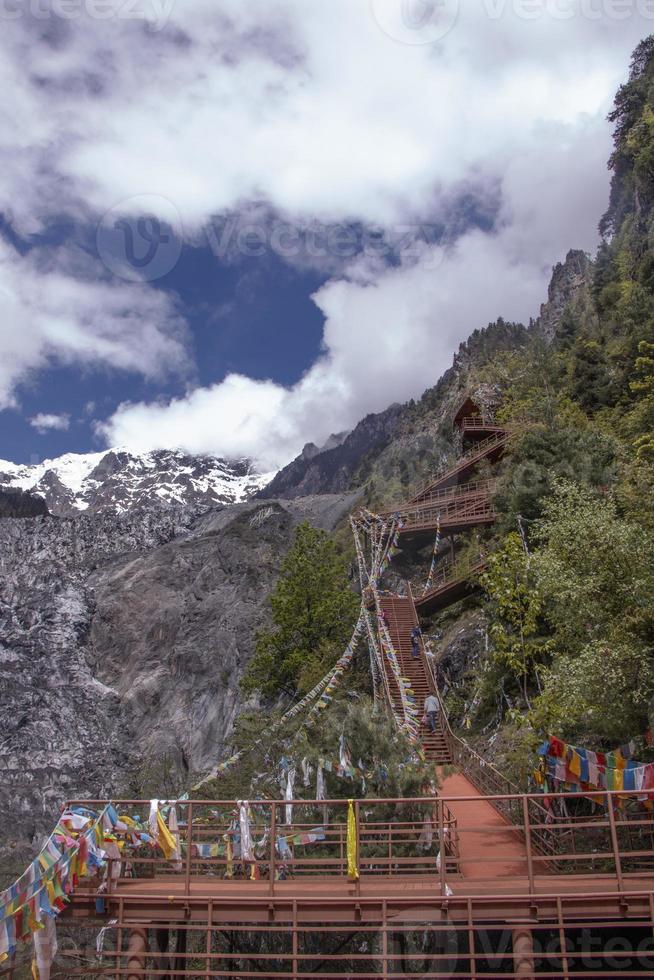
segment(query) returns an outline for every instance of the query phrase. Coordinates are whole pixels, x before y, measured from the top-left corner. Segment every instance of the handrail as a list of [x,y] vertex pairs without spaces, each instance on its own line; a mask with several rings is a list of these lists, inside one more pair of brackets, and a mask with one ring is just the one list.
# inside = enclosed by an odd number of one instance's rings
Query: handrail
[[470,501],[458,501],[457,505],[444,507],[430,503],[426,506],[416,507],[412,512],[406,511],[402,514],[403,522],[401,532],[406,533],[416,528],[431,528],[440,521],[441,528],[445,530],[450,524],[455,526],[459,523],[476,523],[491,522],[496,520],[497,515],[491,504],[489,496],[475,495],[475,499]]
[[469,558],[455,560],[447,559],[437,568],[433,578],[433,586],[427,593],[418,600],[419,604],[446,586],[468,578],[485,567],[487,560],[486,556],[481,553],[475,559]]
[[503,429],[476,443],[468,450],[459,456],[455,464],[443,470],[439,475],[435,477],[418,492],[410,498],[410,503],[417,503],[435,487],[450,475],[454,475],[469,462],[478,458],[482,459],[494,449],[507,442],[512,433],[507,429]]
[[461,428],[497,429],[504,429],[505,426],[493,419],[489,420],[481,416],[470,416],[457,420],[456,425]]
[[[476,874],[466,880],[469,888],[477,879],[482,893],[488,895],[487,884],[520,877],[528,895],[536,892],[537,876],[553,873],[600,874],[621,892],[630,884],[624,875],[646,873],[654,877],[654,815],[615,812],[615,803],[626,796],[623,791],[601,791],[607,811],[583,818],[563,817],[555,819],[542,805],[542,794],[516,791],[381,799],[339,800],[254,800],[249,802],[253,853],[242,857],[235,848],[214,849],[213,842],[229,840],[240,844],[239,825],[233,819],[236,801],[197,800],[180,802],[179,834],[182,862],[146,848],[121,852],[121,858],[110,859],[110,864],[129,864],[138,881],[109,877],[114,883],[104,898],[110,906],[124,895],[134,897],[139,891],[138,879],[157,879],[149,899],[171,895],[179,902],[191,899],[197,877],[210,877],[224,894],[228,894],[218,878],[251,878],[256,866],[270,896],[279,894],[276,872],[283,870],[295,877],[351,879],[356,894],[360,894],[360,879],[387,880],[397,875],[428,878],[447,896],[447,876],[474,864]],[[321,838],[309,841],[316,812],[336,807],[338,812],[322,817]],[[148,813],[150,800],[114,801],[114,805]],[[588,792],[550,794],[551,800],[587,798]],[[511,857],[495,852],[493,844],[497,841],[511,842]],[[97,898],[97,882],[90,881],[90,892],[77,891],[77,897]],[[488,812],[489,806],[505,818],[502,827]],[[514,789],[489,763],[483,767]],[[288,806],[295,814],[287,825],[282,818]],[[476,754],[458,740],[469,758]],[[352,860],[355,865],[356,877],[350,875]],[[93,801],[73,801],[68,805],[85,804]],[[637,791],[626,795],[637,800]]]
[[485,493],[492,494],[498,485],[498,481],[495,477],[484,480],[472,481],[464,484],[435,491],[424,500],[415,502],[411,500],[398,502],[396,506],[379,512],[379,516],[390,517],[403,514],[410,510],[418,509],[425,505],[433,503],[453,501],[459,498]]
[[[458,763],[465,774],[480,792],[489,798],[491,803],[500,814],[515,824],[522,824],[523,820],[522,806],[514,805],[513,798],[507,801],[506,797],[525,797],[519,787],[498,770],[494,765],[486,760],[461,738],[452,729],[432,664],[423,647],[423,659],[430,688],[439,700],[441,725],[454,764]],[[536,800],[529,798],[528,804],[530,817],[533,823],[545,824],[552,820],[551,813]],[[541,853],[556,856],[557,849],[552,842],[551,835],[545,832],[532,830],[532,837]]]

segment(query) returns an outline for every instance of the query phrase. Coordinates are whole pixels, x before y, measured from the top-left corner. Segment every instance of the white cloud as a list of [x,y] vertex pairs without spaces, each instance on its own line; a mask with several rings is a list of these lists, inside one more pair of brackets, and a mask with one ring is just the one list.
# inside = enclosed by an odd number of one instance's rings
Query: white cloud
[[[3,182],[9,206],[29,227],[64,201],[80,200],[101,212],[134,195],[151,193],[171,200],[191,230],[198,227],[212,214],[252,199],[267,199],[278,209],[299,216],[391,222],[424,212],[437,186],[447,187],[499,152],[504,153],[544,121],[574,123],[581,114],[604,112],[617,83],[624,75],[631,47],[654,23],[637,15],[622,21],[584,19],[527,21],[512,13],[512,3],[485,5],[505,12],[500,18],[487,15],[483,4],[463,4],[458,23],[440,43],[415,47],[394,41],[381,30],[367,0],[332,0],[328,5],[297,0],[185,0],[174,5],[166,29],[148,33],[140,23],[123,18],[38,21],[35,27],[51,29],[51,44],[35,44],[32,23],[24,19],[4,34],[6,84],[0,87],[13,100],[3,136],[7,166]],[[21,71],[29,47],[30,72]],[[385,0],[387,6],[399,9],[401,0]]]
[[[473,330],[500,316],[525,322],[538,312],[551,270],[550,256],[558,258],[560,238],[577,247],[591,248],[595,239],[594,227],[579,220],[586,210],[598,216],[604,204],[605,178],[586,179],[598,154],[607,151],[607,134],[590,119],[585,126],[545,127],[506,168],[502,189],[502,206],[494,235],[471,230],[448,249],[425,247],[419,260],[391,268],[355,262],[345,277],[329,281],[313,298],[325,316],[324,353],[296,386],[289,389],[236,376],[167,405],[123,405],[104,429],[109,441],[150,449],[158,445],[174,444],[194,452],[250,454],[266,469],[281,465],[298,452],[308,439],[320,444],[331,433],[351,427],[365,414],[420,394],[448,367],[458,343]],[[543,194],[529,194],[529,177],[536,174],[543,180]],[[580,188],[575,202],[569,202],[569,182]]]
[[29,419],[30,425],[37,430],[38,434],[45,434],[50,431],[67,431],[70,427],[70,415],[65,413],[61,414],[56,414],[40,413]]
[[23,257],[8,244],[0,240],[0,405],[0,409],[16,406],[16,385],[33,380],[36,372],[56,364],[110,368],[137,373],[153,379],[161,378],[171,370],[186,372],[189,367],[185,346],[185,327],[172,301],[165,294],[134,284],[82,279],[67,269],[63,254],[49,252],[47,257],[35,251]]
[[[103,429],[111,440],[147,447],[174,443],[199,451],[249,453],[268,465],[284,461],[306,442],[353,425],[362,414],[418,393],[449,364],[452,350],[469,332],[499,315],[524,319],[538,311],[550,268],[571,247],[593,247],[609,184],[604,164],[611,146],[605,116],[637,40],[654,29],[654,20],[635,14],[625,19],[594,15],[587,2],[568,4],[575,16],[563,20],[556,12],[567,4],[544,2],[537,19],[524,19],[513,2],[463,0],[458,21],[436,45],[401,44],[382,31],[367,0],[248,0],[181,0],[172,6],[169,24],[156,32],[128,19],[16,21],[0,40],[0,112],[8,118],[0,136],[0,208],[7,206],[23,233],[36,229],[62,209],[85,221],[142,194],[157,195],[173,204],[189,234],[198,236],[211,215],[249,209],[257,202],[293,221],[357,221],[385,226],[442,219],[462,185],[500,209],[492,232],[466,231],[444,254],[433,248],[395,268],[356,263],[318,291],[315,301],[326,316],[323,354],[294,388],[234,376],[168,404],[124,405]],[[29,260],[3,255],[10,283],[0,295],[10,336],[0,336],[0,406],[10,404],[18,381],[53,360],[108,364],[156,376],[185,358],[180,324],[172,303],[150,287],[82,282],[54,271],[36,281]],[[401,0],[374,0],[396,16]]]

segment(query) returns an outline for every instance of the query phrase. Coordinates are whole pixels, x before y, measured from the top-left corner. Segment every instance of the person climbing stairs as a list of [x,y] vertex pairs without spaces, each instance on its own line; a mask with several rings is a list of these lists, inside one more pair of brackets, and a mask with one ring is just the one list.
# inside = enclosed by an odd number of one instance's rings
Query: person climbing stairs
[[[413,600],[410,596],[402,596],[387,594],[380,597],[382,609],[385,613],[389,632],[400,666],[403,676],[409,680],[421,714],[425,699],[434,689],[426,667],[424,645],[420,640],[420,655],[414,658],[412,636],[415,628],[419,626],[418,618]],[[422,745],[427,759],[438,764],[445,764],[451,762],[450,752],[444,730],[442,717],[439,717],[437,731],[432,734],[427,725],[421,725],[420,732]],[[402,708],[398,693],[395,708],[401,713]],[[392,690],[396,692],[396,686],[392,685]],[[390,668],[385,664],[386,669],[390,672]]]

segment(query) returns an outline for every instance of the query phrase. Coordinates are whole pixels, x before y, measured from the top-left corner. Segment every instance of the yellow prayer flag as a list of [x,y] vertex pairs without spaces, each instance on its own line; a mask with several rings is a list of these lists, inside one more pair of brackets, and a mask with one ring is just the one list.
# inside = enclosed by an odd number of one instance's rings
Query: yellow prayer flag
[[348,877],[351,881],[355,881],[359,879],[358,862],[357,834],[356,821],[353,800],[349,799],[348,803],[347,836]]
[[176,852],[176,843],[174,838],[170,832],[159,810],[157,813],[157,825],[158,833],[157,842],[167,860],[170,860]]
[[570,760],[568,764],[570,770],[575,776],[580,777],[581,773],[581,759],[579,755],[576,751],[572,750]]

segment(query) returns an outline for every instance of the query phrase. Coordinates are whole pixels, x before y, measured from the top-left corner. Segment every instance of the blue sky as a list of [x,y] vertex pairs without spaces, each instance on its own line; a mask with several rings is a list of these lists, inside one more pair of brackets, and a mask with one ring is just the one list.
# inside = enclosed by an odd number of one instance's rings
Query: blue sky
[[[136,371],[118,372],[108,367],[55,366],[38,373],[18,389],[19,406],[1,413],[0,457],[17,462],[32,462],[70,452],[96,451],[102,446],[93,429],[96,419],[110,417],[121,402],[154,400],[183,396],[189,385],[208,385],[234,371],[262,381],[272,376],[280,385],[294,385],[319,354],[324,319],[309,297],[325,278],[314,270],[296,270],[273,254],[229,263],[217,261],[211,248],[185,244],[175,268],[157,282],[155,287],[174,297],[188,324],[188,349],[192,359],[191,369],[154,380],[145,379]],[[47,429],[39,433],[29,421],[41,414],[69,417],[67,429]]]
[[447,368],[459,341],[497,316],[527,321],[544,299],[551,268],[572,246],[595,250],[597,222],[607,201],[610,130],[605,118],[637,40],[654,30],[654,14],[643,0],[542,0],[542,4],[494,0],[248,0],[107,0],[100,19],[91,0],[41,0],[40,5],[18,4],[14,18],[0,11],[0,215],[0,457],[19,462],[118,444],[141,450],[163,447],[252,458],[266,470],[284,464],[309,440],[318,442],[393,402],[417,396]]

